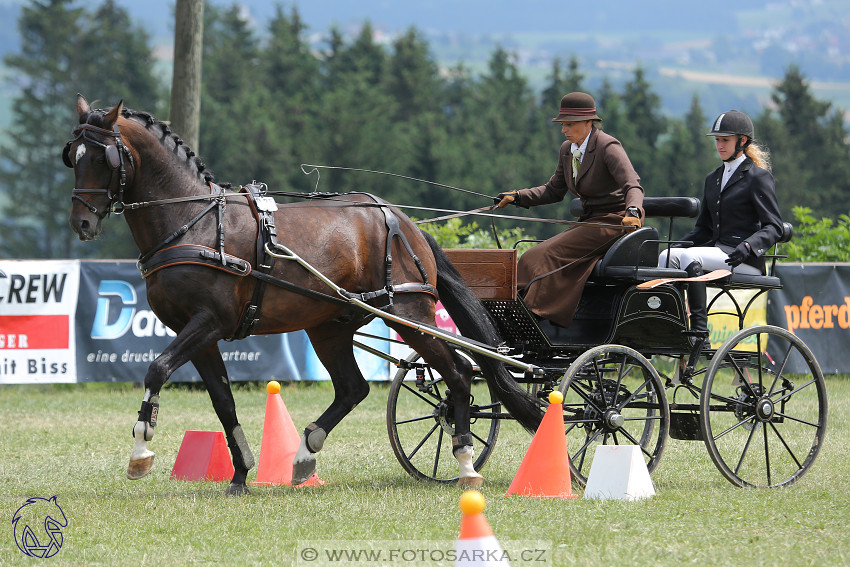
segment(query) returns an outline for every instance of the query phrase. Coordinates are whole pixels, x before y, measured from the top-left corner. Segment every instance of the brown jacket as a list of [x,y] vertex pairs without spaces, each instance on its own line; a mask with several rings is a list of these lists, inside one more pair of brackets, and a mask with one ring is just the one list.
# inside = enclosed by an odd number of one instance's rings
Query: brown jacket
[[558,202],[564,199],[568,191],[581,198],[586,216],[592,212],[606,212],[621,211],[630,206],[638,207],[643,218],[643,205],[644,190],[640,184],[640,179],[619,141],[613,137],[593,127],[579,173],[576,188],[572,176],[572,156],[570,152],[571,142],[565,141],[560,148],[558,164],[555,173],[545,185],[519,190],[516,203],[518,206],[527,207]]

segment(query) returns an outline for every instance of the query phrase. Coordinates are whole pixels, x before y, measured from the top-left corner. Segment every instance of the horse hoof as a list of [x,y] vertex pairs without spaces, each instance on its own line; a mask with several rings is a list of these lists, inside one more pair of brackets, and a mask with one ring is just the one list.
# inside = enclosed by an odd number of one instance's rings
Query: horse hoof
[[142,478],[148,474],[152,469],[154,455],[153,455],[140,459],[130,461],[126,475],[129,480],[137,480]]
[[230,483],[225,492],[225,496],[240,496],[250,494],[250,490],[248,488],[246,484]]
[[316,472],[316,460],[315,456],[311,455],[310,456],[301,461],[295,462],[293,464],[292,485],[295,486],[305,482]]
[[481,488],[484,482],[483,476],[478,476],[474,477],[463,477],[458,480],[458,485],[461,489],[468,490],[476,490]]

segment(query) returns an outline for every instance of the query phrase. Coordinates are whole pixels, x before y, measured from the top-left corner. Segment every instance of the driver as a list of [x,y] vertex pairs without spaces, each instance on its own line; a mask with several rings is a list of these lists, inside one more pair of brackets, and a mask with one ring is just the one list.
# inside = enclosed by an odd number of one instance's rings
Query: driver
[[566,140],[560,147],[558,163],[554,174],[545,185],[501,193],[494,199],[499,209],[511,204],[525,208],[562,201],[569,192],[581,199],[583,211],[576,224],[525,252],[518,262],[518,286],[526,304],[533,313],[564,327],[571,324],[586,281],[596,263],[614,242],[624,234],[624,229],[638,228],[642,225],[644,189],[640,186],[640,179],[619,141],[597,128],[600,122],[592,96],[582,92],[572,92],[561,99],[559,115],[551,120],[559,123]]

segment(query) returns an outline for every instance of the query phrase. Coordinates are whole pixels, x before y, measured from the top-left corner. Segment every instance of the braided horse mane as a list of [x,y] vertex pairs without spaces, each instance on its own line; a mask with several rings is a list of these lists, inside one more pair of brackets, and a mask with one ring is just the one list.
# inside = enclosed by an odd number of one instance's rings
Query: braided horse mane
[[[121,115],[126,119],[136,122],[144,126],[146,130],[155,136],[165,148],[175,155],[179,161],[196,174],[199,180],[206,184],[215,181],[214,173],[209,170],[203,160],[175,133],[171,130],[170,125],[157,119],[149,112],[134,110],[123,106]],[[106,128],[104,117],[113,107],[103,109],[93,108],[78,118],[81,125],[87,123],[100,128]]]

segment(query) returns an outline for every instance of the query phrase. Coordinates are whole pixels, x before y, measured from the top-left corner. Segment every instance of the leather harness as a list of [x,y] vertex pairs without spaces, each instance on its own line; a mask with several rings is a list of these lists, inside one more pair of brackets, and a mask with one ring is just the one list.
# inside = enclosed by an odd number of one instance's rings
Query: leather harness
[[[239,192],[245,193],[252,213],[258,225],[257,250],[253,265],[244,259],[225,253],[223,224],[224,190],[214,183],[210,183],[212,203],[193,219],[150,251],[140,257],[137,266],[144,279],[161,269],[178,265],[199,265],[211,267],[240,277],[251,276],[257,280],[251,300],[246,304],[238,327],[227,340],[239,340],[251,335],[260,320],[261,308],[267,283],[311,298],[351,308],[352,303],[342,298],[308,289],[271,275],[276,258],[267,252],[278,248],[274,214],[278,207],[273,198],[266,196],[267,188],[265,184],[257,182],[240,187]],[[367,301],[387,296],[387,303],[383,309],[392,307],[394,293],[428,293],[438,298],[437,290],[430,282],[420,260],[415,254],[406,237],[401,231],[398,218],[386,203],[369,194],[375,202],[362,204],[379,207],[383,213],[387,231],[385,261],[386,285],[381,289],[365,293],[340,292],[344,297]],[[215,209],[218,216],[218,250],[197,244],[180,244],[168,245],[183,235],[207,213]],[[412,258],[423,279],[422,283],[411,282],[393,285],[391,279],[392,261],[392,242],[397,237]],[[311,198],[333,197],[338,194],[310,194]]]

